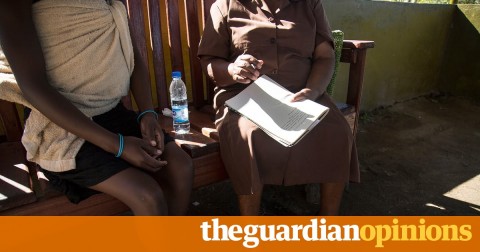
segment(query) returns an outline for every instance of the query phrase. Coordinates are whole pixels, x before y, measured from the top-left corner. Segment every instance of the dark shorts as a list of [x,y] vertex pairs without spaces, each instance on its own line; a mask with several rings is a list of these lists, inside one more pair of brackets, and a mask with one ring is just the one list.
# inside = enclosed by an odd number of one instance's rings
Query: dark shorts
[[[76,169],[64,172],[53,172],[42,169],[42,171],[48,179],[50,184],[56,189],[64,193],[72,203],[77,203],[99,192],[88,188],[102,182],[121,171],[132,166],[121,158],[116,158],[114,154],[107,152],[93,144],[89,142],[85,141],[75,158],[76,162]],[[121,103],[113,109],[103,114],[93,117],[93,121],[110,131],[114,133],[120,133],[126,136],[132,136],[141,137],[140,129],[136,120],[137,114],[127,109]],[[164,132],[164,140],[165,144],[175,140]]]

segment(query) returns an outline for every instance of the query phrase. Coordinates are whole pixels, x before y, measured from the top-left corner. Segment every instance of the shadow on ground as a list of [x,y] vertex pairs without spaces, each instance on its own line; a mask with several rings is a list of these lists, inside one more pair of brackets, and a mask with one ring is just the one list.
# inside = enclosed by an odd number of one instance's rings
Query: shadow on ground
[[[362,182],[358,184],[350,184],[344,194],[341,210],[341,215],[480,215],[480,103],[470,100],[457,97],[443,97],[421,97],[362,115],[357,140]],[[306,201],[304,185],[286,187],[282,186],[266,186],[262,205],[263,215],[314,215],[319,209],[319,204],[310,204]],[[229,182],[226,181],[195,190],[189,215],[238,215],[235,195]]]

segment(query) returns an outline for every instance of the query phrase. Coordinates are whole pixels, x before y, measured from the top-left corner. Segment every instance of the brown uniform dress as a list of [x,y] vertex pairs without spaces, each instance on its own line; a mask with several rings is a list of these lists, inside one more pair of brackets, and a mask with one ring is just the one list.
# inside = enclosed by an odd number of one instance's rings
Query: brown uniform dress
[[[216,89],[215,101],[216,115],[216,125],[220,138],[221,155],[233,186],[237,194],[250,194],[260,188],[253,188],[257,183],[286,185],[329,182],[359,182],[359,170],[356,149],[351,131],[345,119],[327,94],[323,94],[316,102],[329,107],[329,113],[312,131],[293,147],[284,147],[266,134],[253,123],[226,108],[224,102],[239,93],[247,85],[235,84],[230,86]],[[267,75],[294,93],[304,88],[311,68],[313,53],[316,45],[326,41],[332,42],[331,31],[320,0],[277,0],[281,2],[279,11],[273,14],[263,0],[217,0],[212,6],[200,45],[198,55],[219,57],[232,63],[242,53],[249,54],[265,62],[260,72]]]

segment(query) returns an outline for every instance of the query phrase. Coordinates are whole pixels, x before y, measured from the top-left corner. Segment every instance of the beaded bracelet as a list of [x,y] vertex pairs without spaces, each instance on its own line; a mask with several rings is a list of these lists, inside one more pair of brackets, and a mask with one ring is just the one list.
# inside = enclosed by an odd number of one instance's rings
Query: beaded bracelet
[[122,155],[124,147],[124,137],[123,135],[119,133],[118,135],[119,137],[119,149],[115,157],[119,158]]
[[158,120],[158,115],[156,111],[152,110],[146,110],[142,112],[137,116],[137,123],[140,123],[141,118],[146,114],[148,113],[152,113],[154,114],[156,119]]

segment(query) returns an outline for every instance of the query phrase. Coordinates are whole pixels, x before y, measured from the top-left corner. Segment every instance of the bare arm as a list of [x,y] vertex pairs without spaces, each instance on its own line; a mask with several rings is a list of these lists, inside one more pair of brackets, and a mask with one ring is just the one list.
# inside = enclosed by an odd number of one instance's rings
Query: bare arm
[[148,73],[147,66],[140,60],[138,47],[132,37],[133,46],[135,58],[134,56],[134,70],[131,77],[130,88],[132,92],[139,110],[139,111],[143,111],[153,109],[152,96],[150,88],[150,81],[148,78]]
[[45,71],[45,63],[43,55],[33,22],[31,14],[31,1],[27,0],[0,1],[0,35],[2,46],[7,57],[24,96],[33,106],[53,122],[72,133],[93,143],[107,151],[113,153],[118,149],[118,141],[116,136],[91,121],[65,98],[49,85]]
[[[119,148],[119,143],[118,136],[93,122],[80,111],[69,101],[56,91],[48,82],[45,70],[45,61],[34,24],[32,18],[32,5],[31,0],[10,0],[6,1],[0,1],[0,41],[14,73],[19,86],[25,98],[39,111],[53,122],[68,131],[98,146],[108,152],[116,154]],[[141,143],[131,140],[125,141],[125,148],[123,158],[135,165],[140,166],[152,166],[159,165],[150,160],[146,161],[139,150]]]
[[335,61],[335,54],[333,48],[329,42],[326,41],[318,45],[315,49],[313,60],[310,73],[307,80],[307,84],[305,88],[298,92],[292,97],[292,101],[298,101],[304,99],[308,99],[315,100],[322,95],[325,91],[330,81],[333,74]]
[[[141,61],[139,49],[137,43],[132,36],[132,43],[133,43],[135,66],[131,78],[130,88],[138,107],[139,111],[153,110],[152,95],[147,67],[144,62]],[[152,157],[158,158],[164,150],[164,136],[160,125],[157,119],[153,113],[148,113],[143,115],[140,122],[140,126],[143,138],[144,139],[159,150]],[[166,164],[166,161],[161,163]]]

